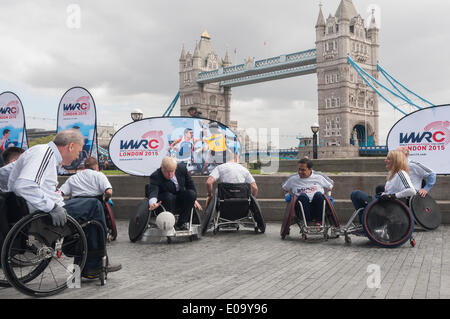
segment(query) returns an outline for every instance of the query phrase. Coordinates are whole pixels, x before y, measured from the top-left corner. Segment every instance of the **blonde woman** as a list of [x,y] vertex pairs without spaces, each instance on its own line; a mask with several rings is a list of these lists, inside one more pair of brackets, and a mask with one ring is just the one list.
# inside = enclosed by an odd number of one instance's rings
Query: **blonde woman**
[[[399,199],[406,198],[415,195],[416,192],[409,176],[409,170],[407,161],[405,155],[400,150],[395,150],[389,152],[385,160],[387,170],[389,171],[383,193],[379,197],[380,200]],[[355,209],[366,207],[372,199],[372,197],[362,191],[356,190],[351,193],[351,199]]]

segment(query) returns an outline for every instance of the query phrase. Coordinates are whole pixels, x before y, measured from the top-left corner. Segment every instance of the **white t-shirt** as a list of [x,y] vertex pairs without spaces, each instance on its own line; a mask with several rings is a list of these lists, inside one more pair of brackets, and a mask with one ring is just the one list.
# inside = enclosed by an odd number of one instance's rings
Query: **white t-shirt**
[[49,143],[32,147],[23,153],[18,159],[9,176],[8,183],[8,190],[25,199],[31,212],[38,210],[49,212],[55,205],[64,206],[63,197],[57,191],[58,180],[57,177],[57,167],[62,163],[62,157],[54,142]]
[[386,182],[385,187],[385,194],[395,194],[397,198],[404,198],[412,196],[416,194],[416,192],[414,188],[410,178],[406,171],[401,170],[402,171],[397,172],[391,180]]
[[91,196],[95,196],[102,195],[108,189],[112,188],[112,187],[106,176],[101,172],[96,171],[91,169],[86,169],[76,173],[76,174],[69,177],[66,181],[60,188],[64,195],[68,195],[70,194],[74,197]]
[[308,178],[302,178],[297,174],[291,176],[281,187],[286,191],[290,191],[297,196],[303,193],[307,195],[310,201],[312,200],[316,192],[324,193],[324,188],[332,189],[333,185],[326,179],[322,176],[313,172]]
[[428,177],[432,172],[432,170],[425,166],[417,162],[408,160],[408,164],[409,168],[409,173],[412,184],[416,190],[420,190],[422,187],[422,180]]
[[220,165],[213,169],[209,176],[213,177],[215,181],[222,183],[234,183],[232,184],[241,183],[246,183],[251,184],[255,182],[255,180],[248,170],[241,165],[233,162],[228,162],[230,163],[225,163]]

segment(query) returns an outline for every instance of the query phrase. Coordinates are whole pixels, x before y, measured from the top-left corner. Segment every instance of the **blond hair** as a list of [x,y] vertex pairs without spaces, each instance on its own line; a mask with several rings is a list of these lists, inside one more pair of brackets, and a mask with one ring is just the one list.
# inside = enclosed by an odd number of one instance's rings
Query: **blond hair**
[[176,169],[177,165],[177,161],[172,157],[171,157],[165,156],[167,157],[164,157],[161,163],[161,168],[165,168],[167,170],[171,171]]
[[410,152],[409,148],[408,148],[404,146],[398,146],[396,150],[400,151],[407,157],[408,157]]
[[387,158],[388,159],[392,162],[392,165],[387,178],[388,181],[392,179],[399,171],[403,170],[407,172],[409,175],[409,169],[406,157],[402,150],[393,150],[388,153]]

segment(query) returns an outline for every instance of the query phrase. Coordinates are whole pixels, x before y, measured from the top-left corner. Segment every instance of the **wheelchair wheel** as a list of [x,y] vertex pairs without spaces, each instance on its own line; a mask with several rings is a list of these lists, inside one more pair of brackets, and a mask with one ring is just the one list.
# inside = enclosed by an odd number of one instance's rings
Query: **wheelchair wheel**
[[11,229],[6,238],[2,250],[1,261],[5,275],[9,283],[21,292],[30,296],[41,297],[57,294],[65,289],[75,280],[75,284],[80,282],[80,275],[87,258],[87,244],[86,237],[80,225],[71,216],[67,216],[67,224],[63,227],[56,227],[52,225],[50,216],[46,213],[34,213],[23,218]]
[[113,241],[116,240],[118,234],[114,216],[111,205],[106,201],[103,201],[105,209],[106,207],[105,213],[105,217],[107,228],[108,236],[112,242]]
[[201,234],[204,235],[210,227],[212,222],[213,221],[214,221],[216,211],[217,199],[217,192],[216,190],[216,194],[213,196],[205,209],[204,215],[202,220],[201,229]]
[[402,201],[396,200],[385,201],[375,200],[365,209],[363,216],[363,227],[367,236],[371,241],[380,246],[390,248],[394,248],[402,245],[411,238],[414,228],[414,220],[411,213],[406,205]]
[[325,194],[324,196],[327,207],[326,210],[326,218],[327,218],[330,225],[334,227],[339,228],[340,226],[339,220],[337,216],[336,212],[332,203],[329,197]]
[[130,218],[128,232],[130,241],[135,242],[139,240],[142,236],[146,229],[148,225],[150,217],[148,198],[144,198],[138,205],[136,209],[133,213]]
[[287,204],[284,216],[283,221],[280,232],[281,237],[284,241],[285,238],[289,233],[290,228],[293,216],[294,216],[295,204],[297,200],[297,196],[293,195],[291,199],[290,203]]
[[195,225],[201,225],[202,223],[202,219],[200,214],[198,210],[194,207],[193,209],[192,224]]
[[258,230],[258,228],[260,232],[263,233],[265,232],[266,225],[262,214],[262,211],[259,204],[255,198],[251,194],[251,202],[253,214],[253,216],[257,224],[257,229],[255,226],[255,232],[259,231]]
[[441,215],[440,208],[431,196],[428,194],[423,198],[419,195],[415,195],[410,198],[409,205],[414,216],[415,220],[423,229],[428,230],[434,230],[438,228],[441,223]]

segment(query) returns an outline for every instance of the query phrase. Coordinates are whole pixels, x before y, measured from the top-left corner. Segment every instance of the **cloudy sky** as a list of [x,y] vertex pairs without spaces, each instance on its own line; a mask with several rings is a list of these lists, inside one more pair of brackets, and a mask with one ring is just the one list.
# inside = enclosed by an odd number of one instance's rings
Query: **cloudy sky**
[[[146,117],[162,115],[178,91],[178,61],[183,43],[186,49],[192,52],[203,30],[207,28],[217,54],[223,58],[228,47],[233,64],[241,64],[248,55],[259,59],[315,48],[315,26],[319,9],[319,0],[281,0],[277,1],[257,0],[188,0],[112,1],[100,0],[18,1],[2,0],[0,7],[0,91],[12,91],[19,95],[24,105],[28,128],[55,129],[57,105],[64,92],[72,86],[82,86],[88,89],[95,99],[99,116],[99,124],[114,125],[118,128],[131,121],[130,113],[133,108],[142,108]],[[364,19],[369,16],[371,4],[377,6],[380,18],[380,64],[408,87],[436,104],[450,103],[450,60],[449,56],[450,2],[445,0],[354,0],[355,7]],[[317,75],[299,77],[233,88],[231,105],[232,117],[242,127],[280,128],[281,147],[296,146],[296,135],[309,136],[311,124],[317,121]],[[402,116],[386,104],[380,103],[380,136],[383,142],[389,128]],[[324,15],[334,14],[341,0],[322,0]],[[80,8],[79,25],[75,19],[72,3]],[[179,115],[179,105],[172,114]],[[402,100],[394,99],[395,104],[402,104]]]

